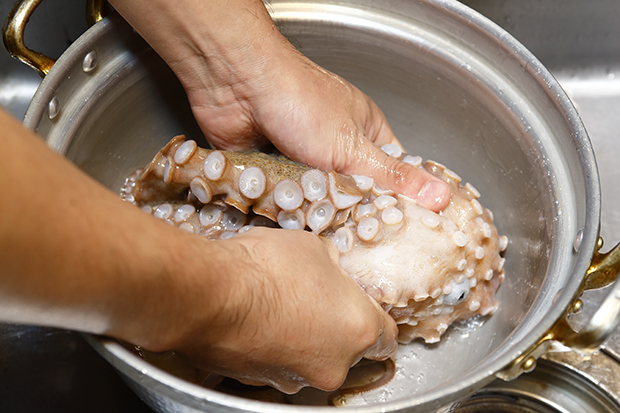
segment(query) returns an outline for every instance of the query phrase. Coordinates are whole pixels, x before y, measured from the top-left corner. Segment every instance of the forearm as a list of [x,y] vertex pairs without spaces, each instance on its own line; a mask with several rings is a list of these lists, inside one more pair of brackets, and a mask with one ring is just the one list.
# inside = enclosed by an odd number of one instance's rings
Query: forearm
[[5,113],[0,111],[0,140],[7,155],[0,165],[0,188],[4,201],[0,213],[0,320],[10,322],[40,324],[111,335],[128,340],[142,340],[148,347],[148,339],[164,340],[155,329],[148,334],[141,330],[144,321],[148,319],[151,329],[159,319],[163,329],[169,318],[183,313],[191,300],[183,289],[200,282],[205,289],[218,289],[217,279],[210,285],[209,270],[218,263],[202,267],[203,279],[197,279],[197,266],[206,264],[203,256],[218,245],[197,240],[146,215],[88,177],[67,161],[47,148],[43,142]]
[[[111,2],[121,14],[151,45],[173,69],[189,93],[203,89],[214,90],[223,86],[234,88],[237,94],[241,88],[236,82],[242,83],[262,73],[265,65],[272,65],[271,61],[280,50],[294,49],[279,32],[275,26],[261,0],[180,0],[176,1],[162,0],[115,0]],[[222,104],[227,102],[216,102]]]

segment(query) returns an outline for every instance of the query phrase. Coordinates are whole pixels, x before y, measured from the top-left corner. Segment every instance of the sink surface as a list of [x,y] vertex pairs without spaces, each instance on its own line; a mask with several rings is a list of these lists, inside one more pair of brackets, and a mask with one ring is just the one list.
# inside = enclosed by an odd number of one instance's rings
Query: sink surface
[[620,2],[613,0],[594,0],[586,2],[579,0],[521,0],[515,1],[464,0],[463,3],[478,11],[498,24],[525,45],[553,74],[573,101],[584,123],[593,144],[601,178],[602,198],[602,225],[601,234],[608,243],[608,247],[620,241],[620,193],[617,189],[617,184],[620,180],[620,170],[617,159],[620,152],[620,74],[620,26],[617,21],[620,14]]
[[[465,4],[480,12],[504,28],[527,47],[555,76],[573,101],[584,122],[593,144],[600,172],[602,191],[602,237],[608,241],[607,248],[620,241],[620,192],[616,189],[620,178],[617,158],[620,153],[620,138],[616,136],[620,128],[620,28],[617,22],[620,11],[620,3],[615,0],[546,0],[464,0]],[[15,412],[47,411],[54,412],[151,412],[124,385],[112,370],[82,339],[78,333],[45,328],[7,325],[0,325],[0,411]],[[84,17],[85,5],[83,0],[44,1],[31,20],[26,33],[26,45],[55,58],[87,28]],[[21,119],[41,79],[34,71],[15,60],[2,50],[0,54],[0,105]],[[620,355],[620,333],[616,333],[605,345],[610,351]],[[594,308],[605,292],[593,292],[586,295],[586,304]],[[12,1],[0,0],[0,18],[3,22],[12,7]]]

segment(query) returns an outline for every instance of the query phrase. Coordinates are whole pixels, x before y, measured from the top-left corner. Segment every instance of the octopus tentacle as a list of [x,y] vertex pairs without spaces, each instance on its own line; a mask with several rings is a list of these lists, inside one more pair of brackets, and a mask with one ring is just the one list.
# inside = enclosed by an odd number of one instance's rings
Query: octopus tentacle
[[258,225],[310,230],[334,244],[340,252],[339,265],[395,319],[399,327],[399,340],[406,342],[419,338],[435,343],[453,321],[492,313],[497,307],[495,293],[503,279],[505,259],[499,254],[508,246],[508,238],[498,235],[491,212],[482,206],[478,190],[442,164],[404,153],[398,145],[385,145],[381,148],[391,156],[427,171],[449,184],[452,194],[449,205],[439,214],[422,208],[409,198],[378,187],[371,178],[319,171],[283,158],[259,153],[241,153],[203,149],[181,135],[172,139],[143,170],[130,175],[121,191],[121,196],[155,217],[210,239],[228,238]]

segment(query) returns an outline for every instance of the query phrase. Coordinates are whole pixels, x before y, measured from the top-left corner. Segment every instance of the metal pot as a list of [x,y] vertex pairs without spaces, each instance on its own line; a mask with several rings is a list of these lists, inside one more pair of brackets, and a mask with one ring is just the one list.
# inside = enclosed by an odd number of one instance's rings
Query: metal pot
[[[605,286],[614,280],[620,267],[619,249],[600,255],[599,230],[600,193],[596,165],[589,139],[572,104],[559,85],[535,57],[501,28],[454,0],[317,1],[270,1],[270,10],[281,31],[308,57],[358,86],[380,106],[408,151],[444,163],[483,193],[482,202],[493,211],[499,231],[511,240],[506,257],[506,279],[499,292],[500,308],[491,318],[451,328],[438,345],[415,343],[400,347],[397,359],[398,373],[388,388],[363,396],[351,409],[361,412],[390,411],[450,411],[454,405],[497,377],[510,379],[534,368],[537,357],[547,351],[569,347],[585,351],[595,350],[616,326],[620,304],[620,286],[614,286],[598,311],[581,332],[572,330],[567,317],[580,306],[579,296],[584,289]],[[113,14],[99,22],[81,37],[51,67],[31,103],[23,124],[41,134],[52,147],[116,192],[127,174],[148,162],[154,153],[175,134],[184,133],[200,141],[203,137],[191,115],[184,92],[170,70],[119,16]],[[127,382],[154,410],[170,412],[302,412],[316,412],[317,408],[269,404],[218,393],[187,382],[145,362],[114,340],[88,335],[89,342],[120,372]]]

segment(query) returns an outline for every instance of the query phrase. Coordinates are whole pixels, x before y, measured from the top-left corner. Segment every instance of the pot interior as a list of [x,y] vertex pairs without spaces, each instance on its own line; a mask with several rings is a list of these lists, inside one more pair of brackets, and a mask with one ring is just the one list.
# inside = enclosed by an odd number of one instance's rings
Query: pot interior
[[[460,323],[450,328],[439,344],[427,345],[417,342],[399,347],[396,378],[384,389],[361,395],[350,403],[359,406],[380,403],[388,409],[414,405],[438,407],[437,400],[456,400],[493,379],[492,374],[509,363],[547,330],[573,297],[593,250],[598,228],[599,197],[596,170],[591,148],[576,113],[557,84],[535,58],[499,28],[456,2],[420,2],[386,1],[377,4],[362,0],[349,3],[271,2],[270,9],[282,32],[310,59],[340,75],[369,95],[382,109],[407,152],[443,163],[482,192],[481,203],[493,211],[498,231],[510,239],[506,255],[506,278],[498,293],[500,308],[493,316]],[[117,192],[126,176],[146,163],[173,135],[182,134],[207,145],[193,118],[182,88],[164,62],[115,14],[90,30],[63,55],[36,95],[24,122],[47,139],[50,145],[109,188]],[[235,398],[214,395],[208,391],[188,386],[193,398],[235,406]],[[81,59],[93,49],[98,53],[98,67],[85,74]],[[113,364],[131,378],[132,362],[128,352]],[[62,110],[51,120],[47,104],[56,96]],[[257,402],[250,407],[257,411],[275,411]],[[583,229],[581,248],[574,248],[574,240]]]

